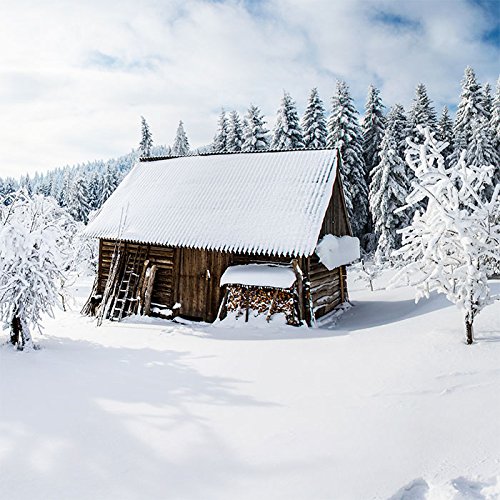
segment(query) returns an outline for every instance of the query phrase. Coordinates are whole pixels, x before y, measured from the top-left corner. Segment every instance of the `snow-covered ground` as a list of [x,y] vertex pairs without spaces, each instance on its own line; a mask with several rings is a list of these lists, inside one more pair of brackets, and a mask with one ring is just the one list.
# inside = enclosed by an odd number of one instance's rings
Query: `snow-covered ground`
[[[460,312],[440,296],[414,305],[412,289],[404,288],[371,292],[356,282],[350,288],[354,305],[335,324],[316,329],[285,327],[262,328],[258,323],[235,329],[227,326],[187,325],[138,318],[118,324],[108,323],[99,328],[76,312],[58,313],[56,320],[46,320],[46,334],[38,341],[43,350],[20,353],[5,345],[0,348],[0,499],[30,499],[231,499],[499,499],[500,494],[500,301],[485,309],[476,321],[477,344],[466,347]],[[77,293],[84,296],[89,290],[83,286]],[[491,286],[500,294],[499,280]]]

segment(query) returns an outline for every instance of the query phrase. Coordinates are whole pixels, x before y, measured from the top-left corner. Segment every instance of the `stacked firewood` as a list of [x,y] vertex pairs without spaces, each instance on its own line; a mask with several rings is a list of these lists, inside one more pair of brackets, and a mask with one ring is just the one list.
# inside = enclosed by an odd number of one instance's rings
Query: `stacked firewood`
[[228,285],[226,307],[228,312],[235,312],[237,317],[245,316],[247,322],[250,315],[255,316],[265,314],[268,322],[273,315],[282,312],[285,316],[287,324],[294,325],[299,324],[297,312],[298,308],[297,291],[295,286],[289,289],[251,286],[247,286],[236,284]]

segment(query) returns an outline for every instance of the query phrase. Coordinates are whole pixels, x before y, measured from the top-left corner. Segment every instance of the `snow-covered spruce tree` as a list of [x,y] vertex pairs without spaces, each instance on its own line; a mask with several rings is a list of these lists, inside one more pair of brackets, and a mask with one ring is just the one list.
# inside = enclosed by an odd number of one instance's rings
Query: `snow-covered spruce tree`
[[483,107],[486,118],[489,122],[491,119],[491,114],[493,106],[493,101],[491,85],[488,82],[484,84],[483,91]]
[[495,149],[493,135],[488,123],[482,117],[476,117],[472,119],[471,125],[472,133],[470,136],[465,158],[468,165],[475,168],[480,168],[485,166],[498,167],[498,158]]
[[30,197],[24,190],[12,194],[0,204],[0,318],[10,330],[10,341],[20,349],[33,345],[29,327],[41,328],[41,314],[52,315],[53,307],[58,301],[61,272],[65,262],[66,236],[65,224],[72,221],[66,211],[60,208],[54,199],[37,195]]
[[153,144],[152,135],[148,124],[143,116],[141,116],[141,131],[140,152],[141,156],[147,157],[151,157],[151,151]]
[[111,164],[107,164],[104,171],[102,178],[99,205],[95,208],[99,208],[109,197],[114,191],[117,187],[119,183],[119,177],[117,172],[115,168]]
[[185,156],[189,154],[190,148],[188,139],[184,129],[182,119],[179,123],[177,130],[176,135],[172,149],[173,156]]
[[69,193],[67,199],[67,203],[66,207],[68,211],[75,220],[87,224],[89,215],[91,210],[90,199],[87,183],[82,172],[77,170],[76,176],[69,189]]
[[465,70],[464,77],[462,81],[462,90],[453,128],[454,138],[454,150],[451,158],[453,162],[457,162],[463,150],[468,150],[470,145],[472,134],[473,134],[472,123],[481,123],[483,127],[486,117],[484,106],[484,95],[482,91],[481,86],[477,81],[474,71],[469,65]]
[[342,158],[342,165],[341,172],[347,208],[354,235],[361,238],[368,224],[368,188],[366,180],[362,146],[362,134],[358,119],[358,114],[346,83],[338,80],[335,94],[332,99],[332,111],[328,119],[327,126],[328,133],[327,146],[338,148]]
[[326,145],[327,132],[324,106],[319,96],[317,88],[313,88],[311,91],[306,109],[302,121],[303,139],[304,147],[309,149],[324,148]]
[[414,101],[409,113],[409,135],[414,138],[421,140],[423,140],[423,136],[419,132],[419,127],[428,127],[435,132],[437,121],[436,113],[432,104],[432,102],[428,96],[425,84],[421,83],[416,86]]
[[273,139],[273,148],[281,150],[286,149],[295,149],[304,147],[303,137],[296,108],[296,104],[288,93],[284,92],[280,107],[277,113],[277,119]]
[[497,82],[495,97],[493,98],[492,105],[490,124],[490,129],[493,135],[494,146],[498,159],[493,180],[493,186],[500,182],[500,77]]
[[244,142],[242,147],[242,151],[256,151],[269,149],[269,145],[270,143],[268,131],[265,127],[265,122],[260,110],[257,106],[251,104],[245,117],[244,132]]
[[453,121],[451,120],[447,106],[444,106],[439,120],[437,126],[436,138],[441,142],[445,142],[449,145],[441,152],[446,162],[448,157],[449,158],[453,151]]
[[227,150],[233,152],[241,151],[243,143],[243,129],[241,123],[240,118],[237,112],[233,110],[230,114],[229,119],[228,129]]
[[369,197],[369,204],[374,226],[374,230],[379,242],[375,254],[375,263],[391,262],[393,251],[401,246],[401,236],[397,231],[409,223],[408,213],[404,211],[396,212],[396,210],[404,206],[408,192],[407,176],[405,163],[399,155],[397,139],[393,130],[394,122],[389,122],[381,144],[380,161],[372,170]]
[[213,145],[213,152],[219,153],[228,151],[228,143],[229,127],[227,118],[224,108],[219,116],[217,133],[214,138]]
[[416,287],[416,301],[432,292],[442,293],[462,310],[464,316],[467,344],[473,343],[473,323],[480,311],[492,301],[487,279],[488,268],[486,262],[492,259],[496,261],[500,258],[498,251],[500,243],[500,224],[493,222],[494,205],[499,196],[500,184],[488,202],[480,195],[490,182],[493,171],[492,167],[475,167],[467,164],[465,150],[460,156],[458,164],[446,166],[442,154],[444,144],[436,140],[428,128],[420,130],[424,137],[423,145],[409,141],[410,148],[406,158],[416,177],[414,188],[407,198],[408,205],[419,204],[425,197],[428,201],[425,213],[417,212],[410,226],[402,230],[402,247],[394,253],[408,264],[395,276],[397,281],[403,276]]
[[372,85],[370,85],[365,106],[365,113],[362,126],[363,134],[363,152],[365,164],[367,182],[370,182],[370,174],[372,170],[379,162],[379,154],[384,133],[385,126],[384,109],[381,99],[379,90]]

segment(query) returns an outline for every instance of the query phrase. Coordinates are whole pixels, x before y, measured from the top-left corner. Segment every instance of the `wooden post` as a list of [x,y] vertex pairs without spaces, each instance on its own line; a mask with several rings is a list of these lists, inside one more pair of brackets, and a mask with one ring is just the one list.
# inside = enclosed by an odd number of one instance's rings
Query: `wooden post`
[[153,265],[150,270],[150,273],[147,279],[147,284],[145,294],[144,305],[144,309],[143,314],[149,316],[151,311],[152,294],[154,282],[157,266]]
[[305,317],[304,296],[303,278],[303,274],[297,259],[293,259],[292,263],[293,269],[295,273],[297,281],[297,288],[299,304],[299,325]]
[[138,299],[137,304],[135,308],[135,314],[142,314],[142,309],[143,309],[146,284],[146,276],[148,267],[150,262],[149,260],[145,260],[143,266],[139,280],[137,292]]
[[343,272],[344,266],[341,266],[337,269],[339,269],[340,290],[341,296],[341,303],[344,303],[346,299],[345,288],[345,277]]
[[227,315],[227,303],[229,292],[229,285],[226,285],[226,288],[223,299],[221,303],[217,317],[219,320],[223,320]]

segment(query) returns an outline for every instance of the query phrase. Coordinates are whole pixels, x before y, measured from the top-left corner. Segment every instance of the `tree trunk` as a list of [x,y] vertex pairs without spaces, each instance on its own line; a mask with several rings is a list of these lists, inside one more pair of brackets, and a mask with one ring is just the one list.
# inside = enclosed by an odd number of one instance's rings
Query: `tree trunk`
[[467,317],[465,321],[466,331],[466,342],[468,345],[473,344],[474,339],[473,338],[473,320],[468,321]]
[[10,340],[13,345],[17,345],[17,349],[22,351],[26,347],[33,347],[32,340],[28,325],[25,320],[20,317],[20,316],[15,315],[11,322],[11,333]]
[[19,345],[20,339],[22,338],[21,334],[22,328],[21,320],[18,316],[14,316],[14,317],[11,322],[11,327],[10,342],[14,345]]

